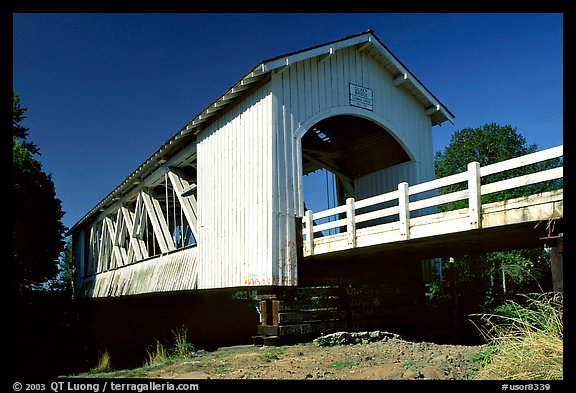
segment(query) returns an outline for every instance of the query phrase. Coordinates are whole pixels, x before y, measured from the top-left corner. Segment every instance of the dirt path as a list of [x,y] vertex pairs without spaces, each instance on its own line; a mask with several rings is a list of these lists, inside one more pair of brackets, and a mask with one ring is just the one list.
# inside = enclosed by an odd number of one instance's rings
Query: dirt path
[[[389,333],[377,335],[373,331],[371,339],[368,333],[351,340],[333,338],[332,342],[325,340],[321,342],[325,347],[316,342],[274,347],[246,345],[223,348],[213,352],[199,351],[191,357],[183,360],[176,360],[163,365],[145,367],[137,370],[110,373],[102,376],[113,377],[130,377],[183,379],[257,379],[370,380],[402,380],[413,379],[456,380],[471,379],[478,366],[477,362],[489,348],[485,346],[441,345],[425,342],[409,342]],[[348,342],[359,342],[352,345]]]

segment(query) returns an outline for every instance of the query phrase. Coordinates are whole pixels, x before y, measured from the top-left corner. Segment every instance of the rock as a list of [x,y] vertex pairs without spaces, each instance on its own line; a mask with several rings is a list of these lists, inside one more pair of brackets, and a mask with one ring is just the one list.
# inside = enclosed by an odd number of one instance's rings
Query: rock
[[378,331],[371,332],[337,332],[322,336],[314,340],[315,343],[321,346],[347,345],[356,344],[364,344],[379,341],[386,341],[390,339],[400,339],[400,336],[394,333]]

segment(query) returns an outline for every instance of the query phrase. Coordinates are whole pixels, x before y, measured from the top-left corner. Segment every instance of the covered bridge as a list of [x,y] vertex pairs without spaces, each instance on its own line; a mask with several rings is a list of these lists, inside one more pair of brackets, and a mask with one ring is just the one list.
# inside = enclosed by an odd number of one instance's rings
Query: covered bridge
[[[152,307],[163,314],[162,318],[172,317],[188,306],[191,296],[219,291],[257,291],[257,308],[261,318],[258,333],[265,337],[289,336],[358,328],[360,320],[379,321],[396,321],[400,312],[418,316],[411,308],[423,299],[422,259],[382,262],[380,255],[363,256],[358,260],[319,260],[304,268],[303,224],[306,211],[302,177],[323,168],[336,176],[337,202],[343,205],[347,199],[364,199],[398,189],[399,182],[414,184],[434,180],[432,128],[454,118],[448,110],[373,33],[369,31],[262,61],[177,132],[71,228],[75,271],[74,292],[78,300],[119,299],[118,318],[146,318],[150,324]],[[140,311],[122,301],[155,298],[155,307],[143,302]],[[130,338],[139,329],[129,329]]]
[[454,119],[450,112],[371,31],[366,32],[262,61],[175,134],[72,228],[75,271],[75,296],[80,297],[111,297],[170,291],[298,285],[298,223],[305,213],[302,176],[321,168],[329,170],[338,178],[338,200],[342,202],[348,197],[365,198],[395,189],[400,182],[417,183],[433,179],[432,127]]

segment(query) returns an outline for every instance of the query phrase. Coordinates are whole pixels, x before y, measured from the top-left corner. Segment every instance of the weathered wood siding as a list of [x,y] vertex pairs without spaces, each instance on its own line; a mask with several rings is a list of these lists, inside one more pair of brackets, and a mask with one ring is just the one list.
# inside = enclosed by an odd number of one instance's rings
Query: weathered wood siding
[[[275,112],[273,142],[275,168],[273,174],[273,228],[274,236],[272,248],[274,269],[281,278],[281,284],[295,284],[296,261],[295,216],[304,216],[303,203],[301,137],[317,122],[328,117],[344,114],[360,116],[371,120],[388,130],[410,156],[411,162],[383,170],[357,179],[355,185],[358,196],[367,197],[387,191],[391,186],[396,187],[399,181],[422,181],[433,179],[432,123],[421,103],[403,88],[395,86],[393,77],[370,50],[361,51],[355,46],[336,51],[325,59],[314,57],[295,63],[272,75],[272,86]],[[349,89],[350,82],[373,90],[373,111],[350,106]]]
[[199,269],[199,289],[272,284],[271,253],[272,183],[272,117],[272,100],[267,83],[258,89],[199,134],[197,147],[198,167],[198,215],[200,238],[198,242],[200,264]]

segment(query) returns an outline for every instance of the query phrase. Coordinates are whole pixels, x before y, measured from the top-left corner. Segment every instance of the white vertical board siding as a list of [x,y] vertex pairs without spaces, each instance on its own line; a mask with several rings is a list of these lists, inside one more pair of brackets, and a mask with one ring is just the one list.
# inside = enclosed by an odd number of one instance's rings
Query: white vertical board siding
[[[415,182],[433,179],[433,154],[431,120],[425,113],[425,109],[415,98],[400,87],[394,86],[393,77],[368,51],[360,52],[354,46],[337,51],[322,61],[314,57],[291,65],[279,72],[274,72],[272,76],[273,105],[275,113],[273,143],[275,169],[273,173],[273,231],[274,235],[272,247],[273,262],[273,274],[280,277],[280,285],[296,285],[295,217],[303,215],[303,203],[301,155],[301,138],[308,129],[324,118],[344,114],[351,114],[370,119],[387,129],[403,147],[411,158],[411,162],[395,166],[364,177],[355,182],[357,197],[367,197],[381,193],[403,181]],[[350,82],[373,90],[373,111],[350,106],[349,89]]]
[[197,155],[198,191],[199,254],[198,289],[259,285],[271,285],[272,281],[270,239],[271,235],[272,173],[272,100],[268,85],[263,85],[198,135]]
[[373,173],[359,178],[355,182],[356,200],[359,200],[398,189],[398,184],[402,182],[407,182],[410,184],[416,184],[418,177],[418,165],[414,162],[405,162]]

